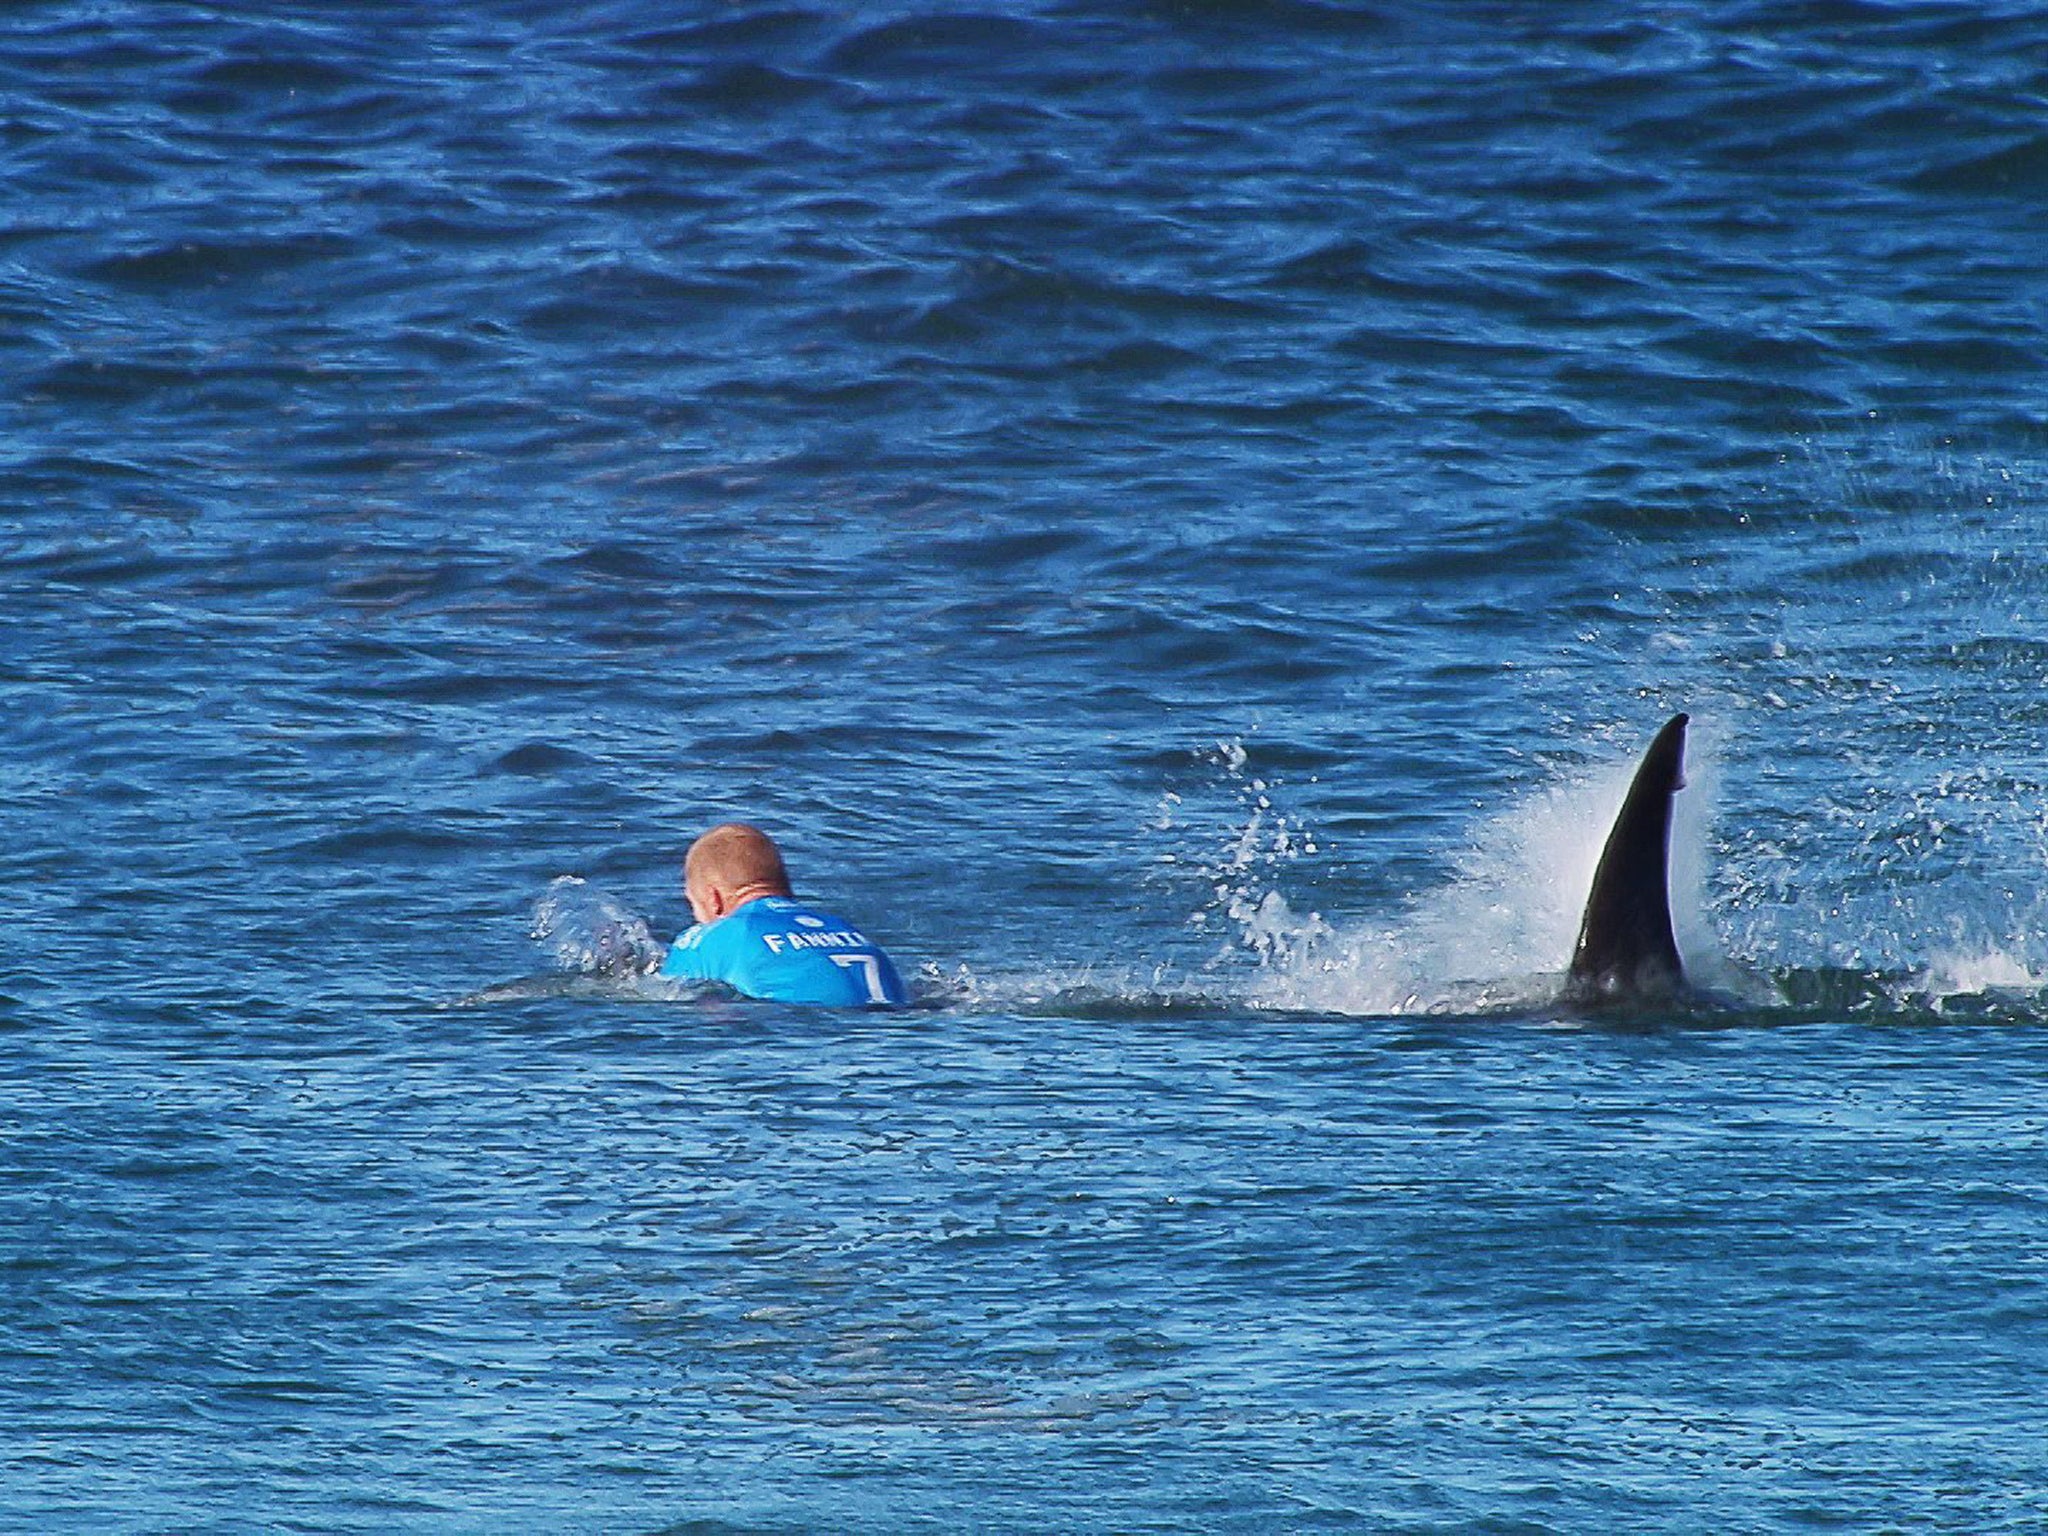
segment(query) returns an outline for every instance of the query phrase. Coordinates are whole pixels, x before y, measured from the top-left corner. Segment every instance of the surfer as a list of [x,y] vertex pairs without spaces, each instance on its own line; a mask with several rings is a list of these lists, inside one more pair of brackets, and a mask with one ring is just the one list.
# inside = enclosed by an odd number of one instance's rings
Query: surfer
[[665,977],[719,981],[750,997],[787,1002],[852,1006],[900,1006],[908,1002],[908,992],[888,955],[847,921],[795,898],[780,850],[766,833],[743,823],[726,823],[705,832],[688,849],[683,870],[684,889],[696,922],[676,938],[658,970]]

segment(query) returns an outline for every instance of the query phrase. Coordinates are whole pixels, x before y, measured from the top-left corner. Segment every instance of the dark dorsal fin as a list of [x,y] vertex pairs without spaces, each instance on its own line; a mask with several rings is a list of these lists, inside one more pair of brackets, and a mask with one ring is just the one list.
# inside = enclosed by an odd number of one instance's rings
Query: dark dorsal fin
[[1682,766],[1688,715],[1680,713],[1667,722],[1647,749],[1609,836],[1597,868],[1568,974],[1566,997],[1575,1003],[1596,1004],[1671,997],[1684,983],[1684,974],[1673,931],[1669,902],[1668,863],[1672,795],[1683,785]]

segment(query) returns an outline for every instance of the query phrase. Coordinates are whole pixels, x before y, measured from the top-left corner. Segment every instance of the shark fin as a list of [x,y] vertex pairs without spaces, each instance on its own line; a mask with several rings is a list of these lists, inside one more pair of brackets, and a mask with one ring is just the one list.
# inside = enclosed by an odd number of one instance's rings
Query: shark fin
[[1672,796],[1683,786],[1683,758],[1688,715],[1680,713],[1665,724],[1647,749],[1605,844],[1594,878],[1567,976],[1565,1000],[1578,1005],[1595,1006],[1667,999],[1682,991],[1686,979],[1674,936],[1669,903],[1669,844]]

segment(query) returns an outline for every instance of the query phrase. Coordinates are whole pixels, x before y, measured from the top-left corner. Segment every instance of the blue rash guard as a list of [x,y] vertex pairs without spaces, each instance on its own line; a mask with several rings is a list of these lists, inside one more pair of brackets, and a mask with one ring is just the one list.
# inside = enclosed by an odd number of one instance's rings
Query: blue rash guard
[[748,996],[775,1001],[846,1006],[904,1005],[908,993],[889,956],[844,920],[792,898],[770,896],[750,900],[718,920],[693,926],[677,936],[660,969],[661,976],[720,981]]

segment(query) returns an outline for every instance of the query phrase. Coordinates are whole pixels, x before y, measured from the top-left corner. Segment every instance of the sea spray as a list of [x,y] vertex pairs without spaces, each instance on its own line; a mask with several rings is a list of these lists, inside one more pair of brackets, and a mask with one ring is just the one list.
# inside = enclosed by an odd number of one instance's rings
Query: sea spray
[[[1912,760],[1903,750],[1880,762],[1846,756],[1834,777],[1803,786],[1797,809],[1748,807],[1743,819],[1728,818],[1729,845],[1719,860],[1717,908],[1735,952],[1777,975],[1804,970],[1851,971],[1882,980],[1901,1007],[1920,1008],[1975,994],[2040,990],[2029,978],[2048,977],[2048,837],[2041,784],[2002,765],[1933,766],[1921,777],[1907,777]],[[1811,756],[1811,739],[1793,738],[1788,750]]]
[[[1266,965],[1291,963],[1331,933],[1319,912],[1298,914],[1273,884],[1287,865],[1323,852],[1314,831],[1275,804],[1276,784],[1250,770],[1250,754],[1242,740],[1225,740],[1195,755],[1215,768],[1235,800],[1235,813],[1218,832],[1220,845],[1194,862],[1195,873],[1208,887],[1208,900],[1189,917],[1189,927],[1204,932],[1218,916],[1230,937],[1210,959],[1211,971],[1249,948]],[[1178,826],[1174,813],[1184,804],[1181,795],[1171,795],[1163,802],[1158,830]]]
[[594,975],[639,975],[655,970],[663,960],[664,948],[651,934],[644,919],[611,894],[575,876],[562,876],[552,881],[536,905],[528,935],[548,952],[560,970],[572,973]]
[[[1445,884],[1417,895],[1393,919],[1297,919],[1283,896],[1247,878],[1227,890],[1226,910],[1238,927],[1241,947],[1259,960],[1247,1001],[1265,1007],[1360,1014],[1478,1012],[1546,1006],[1556,995],[1604,840],[1636,769],[1632,755],[1591,772],[1529,792],[1481,821],[1454,860],[1454,873]],[[1689,968],[1717,985],[1729,970],[1704,905],[1712,795],[1717,776],[1711,755],[1696,750],[1673,825],[1672,882],[1675,927]],[[1276,815],[1263,792],[1255,799],[1247,837]],[[1274,860],[1238,860],[1239,871],[1270,873]]]
[[1993,948],[1981,948],[1938,954],[1931,958],[1924,981],[1925,992],[1937,1009],[1958,998],[2037,994],[2048,986],[2048,977],[2035,970],[2022,957]]

